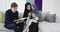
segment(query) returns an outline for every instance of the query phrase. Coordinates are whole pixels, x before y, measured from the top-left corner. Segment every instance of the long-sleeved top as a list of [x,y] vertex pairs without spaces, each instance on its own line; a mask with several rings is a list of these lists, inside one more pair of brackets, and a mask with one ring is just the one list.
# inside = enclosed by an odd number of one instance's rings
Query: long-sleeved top
[[18,12],[17,10],[14,14],[11,10],[12,9],[8,9],[5,14],[5,26],[7,26],[9,24],[13,24],[14,22],[13,21],[17,19],[18,19]]

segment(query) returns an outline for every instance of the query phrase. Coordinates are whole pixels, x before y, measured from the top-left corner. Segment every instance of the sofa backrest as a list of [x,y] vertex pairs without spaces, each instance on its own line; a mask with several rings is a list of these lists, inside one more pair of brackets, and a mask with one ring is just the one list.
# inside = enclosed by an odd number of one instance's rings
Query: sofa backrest
[[1,21],[1,16],[2,16],[0,11],[0,19]]

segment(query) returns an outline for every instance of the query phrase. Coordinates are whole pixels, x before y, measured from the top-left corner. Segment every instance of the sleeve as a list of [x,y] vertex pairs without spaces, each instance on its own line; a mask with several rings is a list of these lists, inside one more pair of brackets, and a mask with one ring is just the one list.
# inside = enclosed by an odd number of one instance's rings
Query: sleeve
[[11,23],[10,13],[7,11],[6,10],[5,17],[5,24],[7,24]]
[[25,11],[24,12],[23,17],[27,17],[27,15]]
[[[27,15],[27,14],[24,10],[23,18],[28,16]],[[26,22],[27,19],[23,20]]]

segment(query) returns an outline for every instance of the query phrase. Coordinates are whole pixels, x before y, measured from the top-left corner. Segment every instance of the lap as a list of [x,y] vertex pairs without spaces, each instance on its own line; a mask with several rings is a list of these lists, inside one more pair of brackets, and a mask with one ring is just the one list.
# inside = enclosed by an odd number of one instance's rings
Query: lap
[[6,28],[9,29],[14,29],[18,27],[19,25],[19,28],[23,28],[24,27],[24,23],[17,24],[13,23],[14,24],[10,24],[6,25]]
[[15,24],[10,24],[6,25],[6,28],[9,29],[14,29]]

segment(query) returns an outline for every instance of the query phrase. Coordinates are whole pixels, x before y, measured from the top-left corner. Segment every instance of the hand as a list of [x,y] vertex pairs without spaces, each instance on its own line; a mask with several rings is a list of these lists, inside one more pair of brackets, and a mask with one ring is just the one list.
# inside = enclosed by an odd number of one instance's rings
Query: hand
[[22,23],[18,21],[17,20],[16,24]]
[[31,13],[29,13],[28,16],[31,16]]
[[35,17],[35,15],[36,14],[32,13],[32,17]]
[[19,24],[21,22],[16,22],[16,24]]

